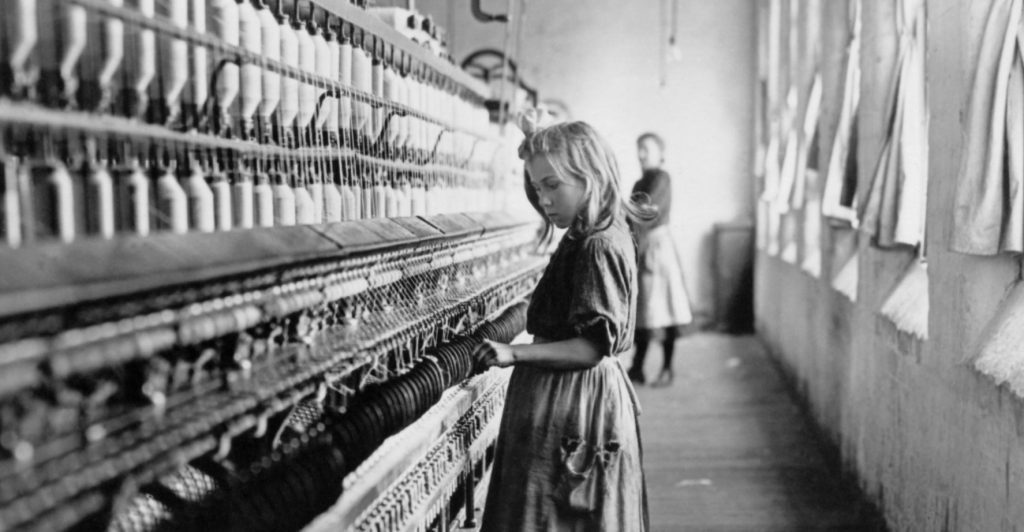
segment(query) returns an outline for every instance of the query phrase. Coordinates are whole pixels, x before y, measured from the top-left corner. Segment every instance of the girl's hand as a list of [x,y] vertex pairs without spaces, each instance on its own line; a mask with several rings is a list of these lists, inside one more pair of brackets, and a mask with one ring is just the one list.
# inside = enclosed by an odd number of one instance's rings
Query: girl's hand
[[499,367],[507,367],[512,365],[516,362],[513,348],[509,345],[491,341],[485,339],[474,349],[473,356],[476,360],[478,365],[486,367],[496,366]]

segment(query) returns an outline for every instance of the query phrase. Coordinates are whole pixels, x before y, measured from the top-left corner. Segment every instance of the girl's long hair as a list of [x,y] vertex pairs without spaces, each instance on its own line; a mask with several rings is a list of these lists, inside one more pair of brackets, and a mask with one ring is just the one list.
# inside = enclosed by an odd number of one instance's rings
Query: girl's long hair
[[[569,236],[573,238],[585,237],[597,231],[604,230],[622,215],[631,220],[653,220],[657,215],[656,207],[638,202],[636,198],[627,198],[622,194],[619,168],[613,152],[601,136],[588,123],[577,121],[545,127],[526,135],[519,149],[519,157],[525,161],[533,157],[542,155],[546,156],[560,179],[576,178],[586,185],[582,206],[569,230]],[[524,186],[528,201],[544,220],[542,242],[549,242],[553,234],[553,227],[540,205],[538,196],[532,185],[530,175],[526,170]]]

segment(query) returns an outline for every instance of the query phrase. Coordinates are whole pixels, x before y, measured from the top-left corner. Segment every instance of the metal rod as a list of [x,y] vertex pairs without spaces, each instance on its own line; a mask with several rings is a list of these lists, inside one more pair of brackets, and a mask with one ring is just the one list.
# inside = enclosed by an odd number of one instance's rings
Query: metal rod
[[411,116],[473,136],[483,136],[474,130],[466,129],[421,112],[413,108],[382,99],[321,75],[301,70],[294,66],[270,59],[241,47],[226,44],[218,38],[199,33],[189,28],[181,28],[174,25],[163,17],[157,16],[149,17],[131,9],[112,5],[102,0],[68,0],[90,10],[126,21],[146,29],[156,30],[163,34],[214,50],[220,53],[232,56],[232,61],[241,64],[250,62],[258,64],[262,68],[292,78],[320,84],[337,97],[344,96],[376,106],[391,106],[404,115]]
[[68,129],[82,132],[149,139],[205,148],[225,149],[251,156],[269,156],[295,158],[304,160],[341,158],[352,159],[382,167],[403,171],[434,171],[480,178],[487,177],[487,172],[467,170],[454,166],[432,164],[414,164],[360,154],[350,148],[336,147],[313,148],[309,147],[295,149],[282,146],[276,146],[194,132],[182,132],[117,116],[101,115],[78,111],[59,111],[31,104],[22,103],[0,98],[0,123],[20,124],[40,128]]

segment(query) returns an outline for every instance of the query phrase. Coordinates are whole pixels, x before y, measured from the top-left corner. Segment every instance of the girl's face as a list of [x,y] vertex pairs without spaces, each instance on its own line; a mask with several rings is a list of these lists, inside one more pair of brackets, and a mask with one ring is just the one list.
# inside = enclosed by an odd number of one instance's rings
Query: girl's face
[[638,155],[641,166],[643,170],[655,169],[660,167],[663,161],[663,156],[662,151],[657,142],[652,138],[647,137],[638,143]]
[[531,179],[531,183],[538,197],[538,204],[552,224],[561,229],[569,228],[582,206],[585,193],[585,187],[583,181],[571,177],[565,180],[558,176],[546,155],[537,155],[529,159],[526,163],[526,169]]

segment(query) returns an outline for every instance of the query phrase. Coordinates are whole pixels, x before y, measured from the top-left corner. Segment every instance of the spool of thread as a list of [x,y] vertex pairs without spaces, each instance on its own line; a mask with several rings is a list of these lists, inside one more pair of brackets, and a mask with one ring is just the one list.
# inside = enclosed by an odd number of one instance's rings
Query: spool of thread
[[[398,136],[395,141],[398,149],[405,149],[409,146],[410,132],[410,125],[412,117],[406,116],[402,116],[398,118]],[[410,96],[409,81],[408,77],[404,76],[397,76],[396,81],[397,89],[396,94],[399,102],[405,106],[409,106],[410,102],[409,100]]]
[[362,182],[359,177],[353,177],[351,181],[350,188],[352,196],[352,220],[361,220],[369,217],[364,209],[364,198]]
[[407,217],[413,216],[414,209],[413,208],[412,188],[408,179],[403,179],[400,188],[401,192],[400,201],[400,206],[401,212],[400,216]]
[[[260,21],[262,56],[269,60],[279,61],[281,57],[281,28],[277,20],[268,8],[260,1],[260,6],[256,13]],[[259,109],[260,116],[265,123],[269,123],[271,116],[278,106],[281,98],[282,81],[279,74],[268,69],[264,69],[262,75],[262,97]]]
[[424,210],[427,215],[431,215],[440,214],[439,205],[435,200],[435,195],[436,189],[432,177],[428,177],[424,183]]
[[227,231],[232,229],[234,221],[233,204],[232,198],[233,194],[232,188],[225,174],[216,170],[209,178],[209,185],[213,194],[214,206],[215,225],[218,231]]
[[375,208],[374,199],[374,191],[372,179],[364,177],[362,184],[362,213],[363,219],[369,219],[376,218],[378,214]]
[[296,224],[296,200],[293,188],[289,182],[286,175],[282,173],[276,173],[273,178],[274,220],[274,226],[290,226]]
[[266,174],[261,173],[256,175],[254,185],[254,215],[255,223],[260,227],[271,227],[275,225],[274,211],[275,201],[273,188],[269,178]]
[[[162,71],[162,82],[164,102],[171,116],[176,116],[180,109],[180,102],[181,94],[189,78],[188,44],[184,40],[168,37],[166,59],[161,59]],[[184,29],[188,27],[188,3],[180,0],[167,3],[169,11],[168,20],[173,26]]]
[[330,223],[342,221],[343,201],[341,189],[336,183],[328,181],[324,183],[324,223]]
[[[382,99],[385,97],[384,80],[384,64],[380,61],[373,61],[371,70],[372,84],[372,92],[378,98]],[[372,113],[373,119],[371,134],[373,139],[379,138],[384,128],[385,109],[380,106],[375,106]]]
[[[367,52],[360,48],[353,48],[352,57],[352,82],[356,89],[368,94],[373,94],[373,79],[371,58]],[[368,103],[360,102],[353,102],[353,129],[357,132],[364,135],[372,135],[373,129],[371,107]]]
[[58,240],[65,242],[72,242],[76,236],[73,187],[72,178],[64,165],[55,159],[49,159],[41,163],[32,165],[30,169],[30,185],[32,201],[31,214],[33,239],[37,241]]
[[238,228],[246,229],[254,227],[254,185],[252,175],[243,170],[238,170],[231,173],[232,200],[234,212],[234,226]]
[[0,184],[3,196],[0,200],[0,224],[0,235],[2,235],[4,244],[13,248],[19,247],[22,242],[22,233],[21,198],[18,173],[19,169],[19,162],[17,158],[4,153],[0,153]]
[[319,175],[314,172],[310,172],[306,180],[306,187],[309,192],[312,203],[312,210],[313,214],[312,218],[313,222],[318,224],[323,223],[324,217],[324,204],[325,198],[324,185]]
[[412,188],[412,199],[411,203],[414,216],[424,216],[428,214],[426,196],[425,182],[422,178],[418,178],[415,184]]
[[297,224],[302,225],[307,225],[315,223],[315,207],[313,199],[303,179],[296,178],[295,182],[292,184],[295,197],[295,219]]
[[388,205],[389,201],[388,194],[388,188],[384,183],[382,177],[378,177],[374,184],[373,189],[374,213],[374,217],[383,218],[388,216]]
[[[315,63],[314,72],[319,75],[330,77],[332,64],[331,50],[325,37],[322,31],[315,31],[312,36],[315,53]],[[316,90],[316,101],[319,106],[317,111],[315,124],[318,130],[324,130],[330,115],[335,114],[333,97],[323,97],[327,91],[325,87],[318,86]],[[329,79],[336,79],[334,76]]]
[[[244,123],[250,123],[254,120],[257,110],[262,102],[262,94],[263,80],[261,67],[257,64],[251,62],[247,62],[241,66],[240,105],[240,117]],[[245,49],[258,55],[263,52],[262,35],[262,24],[259,14],[250,0],[239,0],[240,45]]]
[[[293,125],[299,112],[299,81],[288,75],[281,75],[281,99],[279,105],[280,114],[279,119],[281,126],[287,128]],[[280,25],[281,51],[281,59],[284,64],[293,65],[299,65],[299,47],[297,33],[290,24],[287,16],[282,15],[282,21]]]
[[117,232],[147,236],[150,231],[150,183],[145,173],[139,165],[137,160],[133,159],[128,165],[115,169],[112,174],[115,192],[115,228]]
[[[383,96],[388,102],[399,103],[399,96],[398,77],[393,69],[384,64],[382,71],[382,86]],[[390,116],[385,112],[383,115],[381,127],[387,128],[388,134],[387,139],[390,144],[395,146],[400,136],[400,117],[397,115]]]
[[[338,74],[337,79],[346,87],[353,87],[352,75],[353,73],[353,46],[349,41],[345,40],[339,43],[339,49]],[[339,127],[343,129],[353,129],[353,114],[352,101],[350,97],[344,96],[339,98],[338,109]]]
[[86,191],[86,220],[85,233],[95,235],[105,238],[112,238],[115,232],[113,180],[106,167],[91,157],[83,168]]
[[184,234],[188,232],[189,225],[188,204],[188,199],[184,190],[181,186],[174,174],[173,167],[169,167],[160,173],[156,182],[156,207],[155,212],[158,228],[178,234]]
[[[300,129],[305,128],[309,125],[316,111],[317,99],[317,87],[307,80],[303,80],[298,87],[299,95],[299,112],[297,118],[297,124]],[[316,49],[312,36],[297,22],[293,25],[298,41],[299,68],[305,72],[312,74],[316,72]]]
[[[409,147],[414,150],[423,151],[423,138],[424,132],[422,119],[414,117],[409,117]],[[422,84],[414,78],[410,78],[409,89],[409,105],[414,108],[419,109],[423,109],[422,94]]]
[[342,188],[343,202],[344,200],[342,216],[344,221],[354,220],[358,219],[358,199],[354,187],[350,181],[347,180],[343,182]]
[[194,164],[185,180],[183,187],[187,198],[189,225],[190,229],[200,232],[213,232],[216,228],[214,197],[211,189],[202,170],[198,165]]
[[[340,77],[341,59],[341,45],[332,35],[327,35],[328,57],[329,68],[327,72],[330,79],[338,81]],[[334,97],[329,97],[329,108],[321,112],[327,113],[327,119],[323,127],[325,131],[332,135],[338,134],[340,126],[340,111],[338,98]]]
[[[224,43],[236,46],[240,45],[240,13],[239,4],[234,0],[214,0],[215,11],[216,15],[214,19],[217,23],[215,33]],[[220,67],[221,69],[217,75],[216,93],[217,105],[222,116],[227,115],[239,92],[240,80],[240,71],[239,66],[231,62],[225,62]]]
[[392,183],[389,183],[382,185],[386,195],[386,208],[385,217],[392,218],[400,216],[399,200],[400,192]]
[[[209,97],[209,77],[208,54],[207,49],[201,45],[192,46],[191,87],[193,103],[197,110],[203,109]],[[207,0],[189,0],[192,28],[197,32],[205,34],[207,30]],[[175,0],[183,4],[183,0]]]

